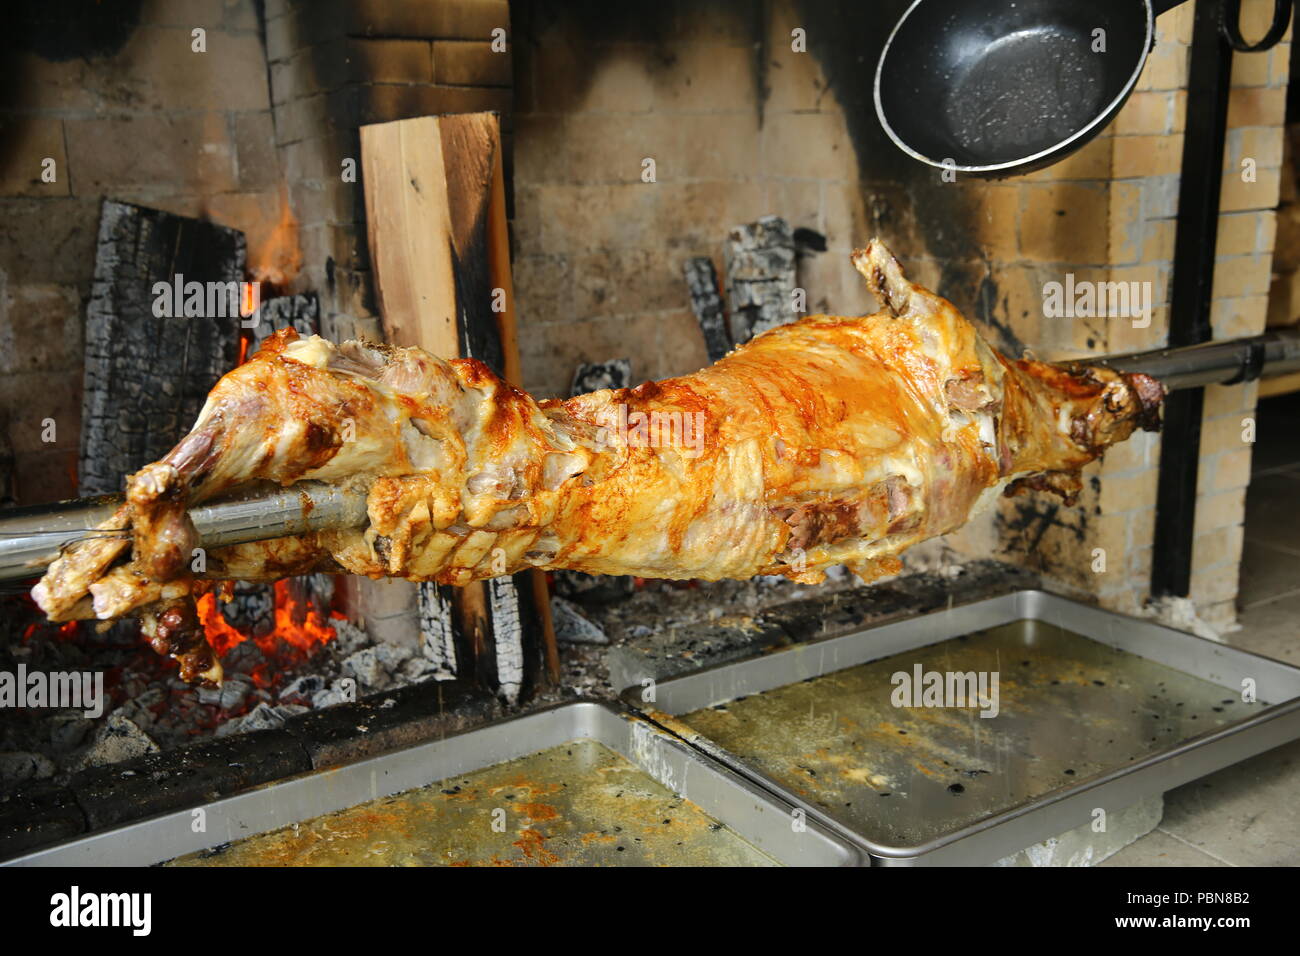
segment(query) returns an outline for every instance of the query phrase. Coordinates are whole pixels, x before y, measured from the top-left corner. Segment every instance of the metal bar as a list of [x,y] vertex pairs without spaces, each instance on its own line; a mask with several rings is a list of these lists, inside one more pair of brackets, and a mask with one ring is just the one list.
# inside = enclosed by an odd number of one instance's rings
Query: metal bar
[[[367,519],[365,496],[354,493],[347,486],[305,481],[287,488],[271,486],[234,497],[197,505],[188,511],[204,547],[211,548],[329,529],[360,527]],[[0,514],[0,581],[36,576],[69,543],[86,537],[87,533],[111,517],[121,502],[121,496],[105,496],[62,502],[56,505],[18,509]]]
[[1202,387],[1211,384],[1232,384],[1300,370],[1300,328],[1289,328],[1240,339],[1207,342],[1180,348],[1168,348],[1101,358],[1098,362],[1122,372],[1141,372],[1159,379],[1170,392]]
[[[1221,32],[1222,0],[1196,0],[1174,258],[1168,345],[1173,348],[1197,345],[1212,339],[1210,316],[1226,130],[1232,51]],[[1198,469],[1187,464],[1199,458],[1204,391],[1197,387],[1178,390],[1166,399],[1160,457],[1151,582],[1152,596],[1168,595],[1187,596],[1190,590]]]

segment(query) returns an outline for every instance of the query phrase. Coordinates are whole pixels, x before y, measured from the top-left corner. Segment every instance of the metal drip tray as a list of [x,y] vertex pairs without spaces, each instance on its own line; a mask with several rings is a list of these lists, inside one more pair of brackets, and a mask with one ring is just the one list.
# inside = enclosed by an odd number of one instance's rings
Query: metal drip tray
[[[1152,623],[1093,608],[1042,592],[1028,590],[666,680],[655,688],[655,702],[643,703],[641,687],[627,690],[626,699],[687,740],[851,839],[879,864],[988,864],[1042,840],[1095,820],[1097,808],[1112,812],[1300,736],[1300,669]],[[1243,687],[1253,687],[1256,703],[1243,700]]]
[[340,768],[306,774],[204,806],[205,832],[193,833],[194,813],[186,810],[95,835],[17,859],[16,865],[146,865],[164,862],[185,865],[858,865],[866,856],[815,822],[806,824],[794,808],[644,720],[597,703],[582,702],[558,706]]

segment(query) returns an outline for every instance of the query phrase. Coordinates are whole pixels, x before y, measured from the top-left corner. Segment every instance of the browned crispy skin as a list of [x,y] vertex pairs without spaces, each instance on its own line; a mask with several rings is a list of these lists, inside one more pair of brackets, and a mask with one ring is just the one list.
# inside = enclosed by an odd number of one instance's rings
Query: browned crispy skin
[[1151,379],[1094,366],[1009,360],[990,349],[950,303],[909,282],[888,250],[875,241],[853,259],[888,311],[861,318],[816,316],[767,332],[695,375],[542,403],[502,382],[477,360],[442,361],[419,350],[331,343],[282,332],[215,387],[193,431],[167,457],[129,478],[127,503],[111,524],[132,532],[130,561],[123,538],[85,541],[55,563],[33,594],[52,619],[84,615],[114,617],[151,604],[167,608],[189,587],[186,558],[195,540],[185,507],[252,481],[345,480],[368,499],[369,527],[213,550],[207,573],[224,578],[270,579],[312,567],[458,584],[534,566],[649,577],[713,579],[775,573],[816,582],[830,565],[845,564],[866,580],[898,570],[897,555],[915,542],[956,529],[999,493],[1033,486],[1072,495],[1080,468],[1137,427],[1154,428],[1163,389]]

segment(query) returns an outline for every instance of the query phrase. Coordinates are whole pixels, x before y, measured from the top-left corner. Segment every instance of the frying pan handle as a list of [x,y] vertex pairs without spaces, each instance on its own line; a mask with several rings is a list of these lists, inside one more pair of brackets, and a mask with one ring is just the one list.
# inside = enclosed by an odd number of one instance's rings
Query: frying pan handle
[[1247,53],[1260,52],[1270,49],[1279,42],[1289,26],[1292,13],[1293,0],[1276,0],[1273,21],[1266,35],[1259,41],[1252,45],[1243,38],[1239,26],[1241,0],[1224,0],[1222,11],[1223,15],[1222,29],[1225,38],[1235,51]]

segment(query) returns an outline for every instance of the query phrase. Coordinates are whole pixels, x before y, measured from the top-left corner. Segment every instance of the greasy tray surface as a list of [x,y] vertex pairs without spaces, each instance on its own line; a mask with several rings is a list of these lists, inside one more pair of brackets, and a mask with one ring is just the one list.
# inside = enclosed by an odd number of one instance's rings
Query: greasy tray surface
[[[1041,591],[1029,589],[681,675],[657,684],[653,702],[642,702],[642,687],[625,688],[623,698],[702,750],[847,836],[878,865],[986,864],[1095,820],[1095,809],[1118,810],[1300,737],[1300,668],[1132,617],[1109,612]],[[895,708],[889,703],[893,673],[923,671],[999,670],[1001,711],[995,719],[979,718],[975,709]],[[1242,688],[1252,688],[1259,703],[1243,703]]]
[[[814,820],[795,828],[792,806],[642,719],[598,702],[581,701],[552,707],[337,768],[309,773],[213,802],[204,807],[205,831],[194,833],[192,812],[186,809],[78,839],[10,861],[10,865],[147,865],[183,857],[298,825],[298,837],[258,843],[268,862],[308,862],[313,841],[324,858],[348,849],[348,863],[362,863],[360,848],[388,863],[461,862],[551,862],[576,849],[581,862],[677,862],[719,862],[773,862],[803,865],[860,865],[864,854]],[[475,798],[486,795],[468,828],[451,815],[435,813],[443,790],[467,792],[467,783]],[[692,836],[650,844],[648,827],[679,830]],[[351,827],[356,840],[331,841],[309,838]],[[505,809],[506,835],[491,830],[491,809]],[[604,790],[595,794],[564,793],[584,781]],[[608,857],[597,855],[611,834],[617,838]],[[640,804],[630,812],[622,802],[632,797]],[[233,847],[214,857],[252,851]]]
[[[680,716],[681,721],[855,831],[885,844],[914,846],[1208,730],[1220,727],[1260,706],[1225,696],[1223,688],[1040,621],[1019,621]],[[894,707],[892,675],[901,671],[911,677],[918,663],[924,671],[999,673],[999,713],[988,719],[978,717],[978,708]]]
[[341,865],[408,866],[739,865],[774,865],[769,859],[690,802],[668,790],[622,756],[592,740],[576,740],[548,750],[355,807],[174,861],[178,866],[318,866]]

